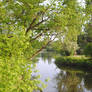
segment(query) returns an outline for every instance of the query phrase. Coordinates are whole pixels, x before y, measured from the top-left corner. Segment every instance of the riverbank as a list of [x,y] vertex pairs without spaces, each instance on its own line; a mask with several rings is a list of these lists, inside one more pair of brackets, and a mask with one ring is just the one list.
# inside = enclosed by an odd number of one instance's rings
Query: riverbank
[[92,72],[92,59],[88,58],[84,56],[60,56],[56,58],[55,63],[59,68],[62,67],[68,67],[76,69],[82,69],[83,70]]

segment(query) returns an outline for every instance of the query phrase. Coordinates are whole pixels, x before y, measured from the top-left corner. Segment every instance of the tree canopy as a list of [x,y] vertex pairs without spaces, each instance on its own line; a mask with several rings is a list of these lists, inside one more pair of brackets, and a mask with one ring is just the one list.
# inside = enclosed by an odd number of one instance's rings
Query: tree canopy
[[[46,0],[0,0],[0,92],[33,92],[33,90],[37,90],[40,88],[38,87],[39,81],[37,80],[30,80],[31,78],[30,74],[32,74],[32,58],[35,56],[41,51],[49,44],[54,41],[57,40],[60,42],[70,43],[71,42],[75,42],[77,41],[77,37],[80,33],[83,27],[83,26],[88,19],[90,19],[89,14],[89,8],[86,9],[80,6],[77,0],[50,0],[52,1]],[[88,11],[88,13],[85,12]]]

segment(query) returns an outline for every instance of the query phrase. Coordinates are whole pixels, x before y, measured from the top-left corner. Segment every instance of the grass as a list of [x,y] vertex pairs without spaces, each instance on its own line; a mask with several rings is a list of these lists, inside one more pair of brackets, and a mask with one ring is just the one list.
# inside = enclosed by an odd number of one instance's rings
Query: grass
[[84,56],[59,56],[58,58],[57,56],[55,63],[59,68],[62,67],[68,67],[76,69],[80,69],[88,71],[92,71],[92,59],[89,58]]

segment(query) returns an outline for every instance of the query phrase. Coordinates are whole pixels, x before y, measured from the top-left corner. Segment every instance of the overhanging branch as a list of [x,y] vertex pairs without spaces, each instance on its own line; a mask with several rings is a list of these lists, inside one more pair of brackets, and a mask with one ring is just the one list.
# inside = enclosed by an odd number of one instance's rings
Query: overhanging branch
[[41,36],[44,35],[42,34],[48,30],[50,29],[46,28],[48,29],[44,29],[40,28],[42,29],[34,29],[37,30],[43,30],[43,32],[39,33],[37,36],[30,40],[31,42],[35,40]]
[[[33,25],[39,16],[40,15],[41,17],[41,15],[44,16],[46,12],[52,5],[49,6],[49,8],[48,6],[44,12],[38,12],[36,17],[34,18],[32,22],[29,26],[26,31],[26,35],[28,33],[30,29],[32,29],[37,26],[41,24],[42,23],[48,19],[43,19],[45,20],[41,19],[43,20],[37,23],[38,24]],[[41,14],[39,14],[39,13],[40,13]]]
[[31,60],[36,56],[44,49],[52,42],[54,41],[58,34],[56,34],[56,35],[51,41],[51,37],[50,40],[48,42],[37,51],[33,54],[31,58],[30,57]]

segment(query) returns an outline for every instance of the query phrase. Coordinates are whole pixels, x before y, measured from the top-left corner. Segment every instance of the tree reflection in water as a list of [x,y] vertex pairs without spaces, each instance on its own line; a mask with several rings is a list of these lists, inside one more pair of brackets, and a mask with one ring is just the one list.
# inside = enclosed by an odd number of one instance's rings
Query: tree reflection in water
[[91,92],[92,92],[92,75],[90,72],[90,74],[86,74],[86,76],[84,76],[84,80],[85,84],[84,83],[85,88],[88,88],[86,89],[91,90]]
[[56,78],[57,82],[57,86],[58,92],[88,92],[89,89],[89,92],[92,92],[92,74],[85,73],[81,72],[71,71],[61,71],[57,76]]
[[54,52],[55,53],[51,52],[43,51],[45,52],[40,53],[40,56],[45,63],[47,60],[48,64],[51,64],[52,62],[53,57],[57,54]]

